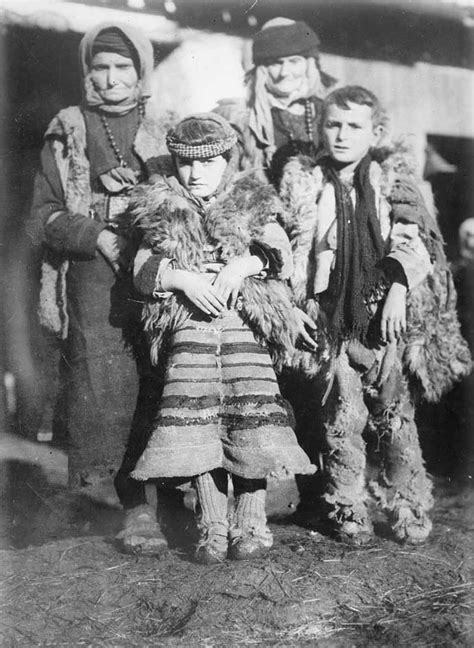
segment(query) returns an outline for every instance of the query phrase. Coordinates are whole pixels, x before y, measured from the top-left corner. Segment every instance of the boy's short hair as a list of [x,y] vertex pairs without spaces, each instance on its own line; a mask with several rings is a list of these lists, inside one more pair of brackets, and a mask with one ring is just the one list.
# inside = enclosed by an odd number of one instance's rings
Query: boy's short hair
[[237,141],[237,134],[228,121],[216,113],[196,113],[182,120],[172,129],[168,132],[166,140],[167,146],[171,154],[180,158],[191,159],[206,159],[229,153]]
[[372,121],[374,127],[380,126],[386,131],[388,123],[388,117],[386,112],[377,96],[369,90],[361,86],[353,85],[349,85],[334,90],[323,100],[321,125],[323,125],[326,117],[327,111],[330,105],[335,105],[343,109],[349,109],[349,103],[369,106],[372,110]]

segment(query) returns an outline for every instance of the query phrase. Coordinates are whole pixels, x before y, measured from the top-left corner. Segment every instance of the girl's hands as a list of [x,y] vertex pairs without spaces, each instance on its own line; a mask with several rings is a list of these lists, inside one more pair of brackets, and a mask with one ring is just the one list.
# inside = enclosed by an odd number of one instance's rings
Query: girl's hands
[[192,303],[207,315],[219,316],[226,307],[234,308],[243,281],[245,277],[257,274],[263,269],[263,263],[259,257],[250,256],[248,257],[235,257],[216,275],[212,273],[201,273],[169,268],[171,269],[166,270],[161,280],[161,284],[164,291],[182,291]]
[[407,288],[400,283],[394,282],[390,288],[382,311],[381,326],[381,337],[384,342],[395,342],[406,332],[406,302]]
[[203,312],[207,315],[219,316],[225,307],[225,302],[221,295],[211,283],[212,275],[208,275],[199,273],[181,270],[170,270],[164,274],[162,281],[163,290],[181,290],[191,302]]
[[246,257],[235,257],[228,262],[222,269],[217,276],[214,282],[214,287],[219,293],[227,306],[232,309],[235,306],[243,281],[246,277],[258,274],[263,268],[263,263],[259,257],[252,256]]
[[317,328],[315,323],[305,312],[298,308],[294,306],[294,313],[296,317],[297,321],[297,328],[299,336],[303,339],[303,344],[310,350],[315,351],[317,350],[317,344],[308,332],[308,329],[315,332]]

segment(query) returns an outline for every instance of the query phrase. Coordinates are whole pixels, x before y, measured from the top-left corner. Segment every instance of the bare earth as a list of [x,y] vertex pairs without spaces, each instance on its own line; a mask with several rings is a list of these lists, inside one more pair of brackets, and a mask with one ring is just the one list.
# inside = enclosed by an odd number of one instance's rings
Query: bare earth
[[[299,496],[292,480],[271,489],[268,507],[276,544],[268,557],[254,561],[206,567],[194,564],[187,535],[173,537],[175,547],[160,559],[121,555],[112,542],[122,517],[112,493],[76,495],[65,489],[66,463],[64,454],[44,444],[35,444],[10,436],[0,437],[1,464],[0,587],[0,646],[192,646],[201,647],[266,646],[378,647],[391,646],[474,646],[474,629],[472,621],[473,582],[474,492],[470,484],[437,481],[435,493],[434,530],[429,542],[417,549],[392,542],[382,516],[376,526],[377,538],[369,547],[357,548],[337,542],[312,529],[296,525],[292,515]],[[192,493],[187,493],[188,506],[192,505]]]

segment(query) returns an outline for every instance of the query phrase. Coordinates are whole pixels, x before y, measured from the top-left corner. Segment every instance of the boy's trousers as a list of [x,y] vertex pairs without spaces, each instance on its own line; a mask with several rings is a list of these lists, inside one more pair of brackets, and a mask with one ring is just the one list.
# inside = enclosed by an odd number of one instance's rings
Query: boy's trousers
[[334,379],[330,400],[327,405],[326,428],[328,488],[325,498],[334,508],[336,520],[365,518],[366,482],[366,446],[362,433],[367,432],[376,443],[376,449],[381,461],[378,477],[370,485],[372,492],[387,511],[392,513],[402,508],[408,508],[415,513],[429,510],[432,505],[432,484],[426,473],[419,443],[415,418],[415,410],[401,366],[401,349],[392,344],[375,351],[368,349],[358,342],[343,343],[334,365]]

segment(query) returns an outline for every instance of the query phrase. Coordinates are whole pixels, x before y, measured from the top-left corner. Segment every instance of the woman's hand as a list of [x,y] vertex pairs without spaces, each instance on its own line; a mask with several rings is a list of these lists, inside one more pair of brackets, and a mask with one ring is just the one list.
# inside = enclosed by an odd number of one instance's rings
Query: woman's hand
[[213,285],[229,308],[233,308],[235,306],[243,281],[246,277],[258,274],[263,268],[263,263],[259,257],[255,256],[250,256],[246,257],[236,257],[230,260],[222,269],[217,276]]
[[219,316],[225,307],[225,302],[220,294],[211,283],[212,275],[182,270],[172,269],[168,269],[164,274],[162,278],[162,287],[164,291],[182,291],[188,299],[206,315]]
[[382,311],[381,326],[381,337],[384,342],[396,342],[406,332],[406,301],[407,287],[400,283],[394,282],[390,288]]
[[317,344],[308,332],[308,328],[309,329],[314,332],[316,331],[317,327],[315,323],[305,312],[298,308],[294,306],[294,313],[296,317],[297,321],[297,328],[299,336],[303,339],[303,343],[308,349],[313,351],[317,350]]
[[126,247],[127,243],[126,239],[104,228],[100,233],[97,239],[97,249],[102,255],[116,273],[119,272],[120,268],[119,260]]

